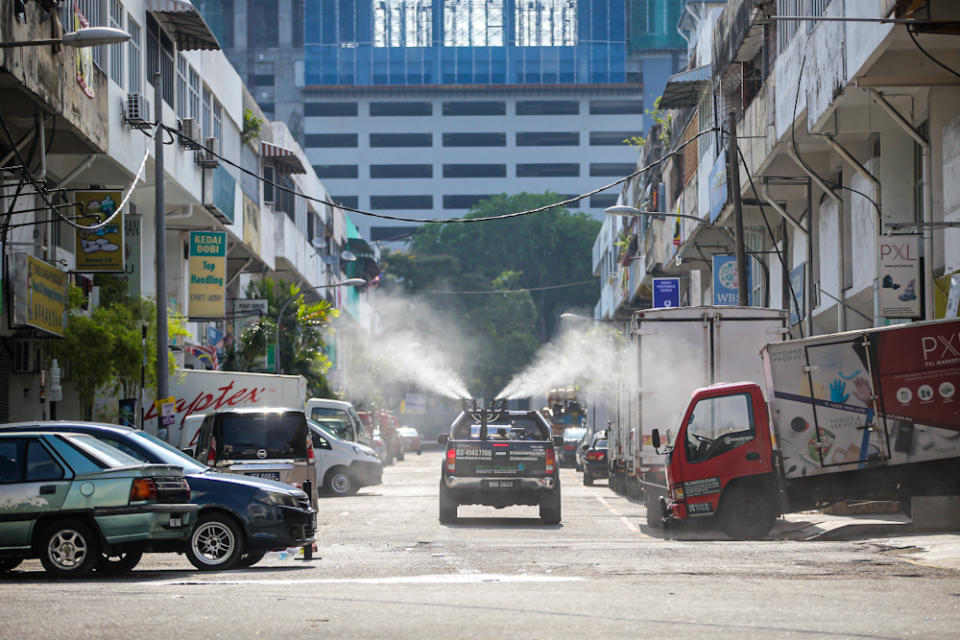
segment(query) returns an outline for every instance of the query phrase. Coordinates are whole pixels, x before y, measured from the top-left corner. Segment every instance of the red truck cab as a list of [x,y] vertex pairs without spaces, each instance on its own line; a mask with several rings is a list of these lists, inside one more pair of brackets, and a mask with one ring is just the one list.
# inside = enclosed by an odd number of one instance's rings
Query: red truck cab
[[[683,415],[677,435],[668,451],[666,471],[669,495],[662,503],[665,526],[671,521],[699,517],[716,516],[722,529],[731,537],[739,539],[762,537],[770,530],[779,512],[774,457],[767,405],[759,385],[749,382],[708,386],[695,391]],[[653,432],[654,447],[659,447],[659,429]]]

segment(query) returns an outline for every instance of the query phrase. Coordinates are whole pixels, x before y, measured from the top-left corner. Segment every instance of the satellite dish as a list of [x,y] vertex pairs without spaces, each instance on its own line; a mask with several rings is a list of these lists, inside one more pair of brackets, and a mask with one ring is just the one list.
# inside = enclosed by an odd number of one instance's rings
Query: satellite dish
[[321,259],[324,264],[330,265],[334,265],[338,263],[338,259],[337,256],[329,254],[324,254]]
[[311,239],[311,243],[314,248],[321,249],[326,247],[326,243],[324,239],[318,236]]
[[357,260],[357,256],[348,250],[343,250],[340,255],[340,261],[353,262]]

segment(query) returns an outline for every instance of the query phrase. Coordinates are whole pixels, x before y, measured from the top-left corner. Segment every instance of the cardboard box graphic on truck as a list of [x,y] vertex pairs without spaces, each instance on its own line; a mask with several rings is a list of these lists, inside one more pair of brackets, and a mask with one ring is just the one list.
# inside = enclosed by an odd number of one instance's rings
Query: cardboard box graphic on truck
[[754,538],[767,534],[777,515],[843,499],[901,500],[908,508],[911,496],[960,493],[960,355],[960,319],[855,331],[767,345],[763,350],[766,398],[759,384],[734,383],[698,389],[686,407],[668,457],[667,476],[671,497],[663,504],[668,520],[716,514],[724,531],[736,538]]

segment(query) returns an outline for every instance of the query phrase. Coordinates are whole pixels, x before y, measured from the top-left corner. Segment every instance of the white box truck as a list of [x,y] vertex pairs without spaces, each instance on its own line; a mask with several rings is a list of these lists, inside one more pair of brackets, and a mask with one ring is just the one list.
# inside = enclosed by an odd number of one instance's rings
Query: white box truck
[[170,395],[175,397],[175,423],[165,430],[158,425],[158,414],[152,398],[148,398],[147,411],[144,418],[144,429],[157,435],[174,446],[184,450],[195,446],[196,433],[201,423],[195,418],[188,421],[187,416],[210,413],[223,409],[255,406],[298,409],[303,411],[307,391],[306,380],[302,376],[222,371],[187,370],[178,370],[170,376]]
[[787,332],[788,312],[777,309],[723,306],[655,308],[636,312],[631,323],[629,348],[636,367],[627,374],[633,378],[627,380],[618,411],[613,412],[608,438],[610,485],[616,492],[626,492],[638,498],[643,490],[656,504],[660,491],[667,492],[663,477],[663,457],[655,453],[651,445],[652,429],[675,423],[678,412],[697,388],[724,380],[746,380],[763,382],[763,369],[759,351],[767,343],[783,339]]

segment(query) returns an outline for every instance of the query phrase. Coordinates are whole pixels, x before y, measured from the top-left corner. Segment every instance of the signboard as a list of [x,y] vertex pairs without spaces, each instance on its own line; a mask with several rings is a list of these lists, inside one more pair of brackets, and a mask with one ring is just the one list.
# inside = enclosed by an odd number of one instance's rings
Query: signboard
[[804,318],[805,306],[804,296],[805,294],[805,263],[793,269],[790,274],[790,283],[792,290],[792,296],[788,291],[790,313],[790,317],[789,321],[790,325],[796,324]]
[[254,325],[262,318],[267,316],[268,310],[268,301],[265,299],[234,299],[233,303],[234,329],[234,335],[238,337],[249,327]]
[[15,256],[15,272],[13,326],[30,326],[61,337],[64,335],[66,321],[67,291],[67,274],[54,266],[30,255],[22,253]]
[[960,311],[960,274],[955,274],[951,276],[950,285],[946,307],[945,318],[955,318],[959,316],[958,311]]
[[920,257],[920,235],[899,235],[897,236],[881,236],[880,241],[879,288],[880,316],[888,318],[918,318],[922,315],[920,295],[921,278]]
[[[737,306],[739,302],[739,295],[736,256],[727,254],[714,254],[713,259],[713,305],[718,306]],[[747,267],[748,287],[749,292],[751,281],[751,265],[748,261]]]
[[[76,271],[82,273],[100,272],[111,273],[124,273],[124,250],[125,230],[122,212],[108,224],[93,230],[79,228],[75,230],[76,240]],[[94,225],[104,221],[114,214],[122,199],[122,193],[118,191],[77,191],[75,195],[77,224],[84,226]]]
[[680,306],[680,278],[653,278],[653,308],[668,308]]
[[260,255],[260,248],[261,244],[260,233],[260,212],[259,208],[254,201],[245,194],[242,195],[243,204],[243,238],[244,242],[255,254]]
[[142,217],[137,214],[129,214],[125,212],[123,216],[124,240],[124,253],[125,263],[124,268],[127,285],[127,294],[136,299],[141,298],[141,231]]
[[176,399],[173,395],[169,397],[158,399],[155,404],[159,406],[160,424],[161,427],[168,427],[174,424],[176,420]]
[[188,311],[190,319],[213,318],[223,318],[225,314],[226,250],[226,232],[200,231],[190,231],[189,260],[189,307]]
[[728,196],[727,184],[726,147],[723,148],[720,153],[708,175],[709,201],[709,218],[710,222],[715,222],[719,216],[727,202]]
[[136,415],[137,399],[135,398],[118,399],[118,410],[119,424],[130,427],[137,427]]
[[235,202],[236,180],[224,166],[217,166],[214,170],[204,171],[203,178],[203,200],[204,206],[220,219],[230,225],[234,224],[235,218]]

